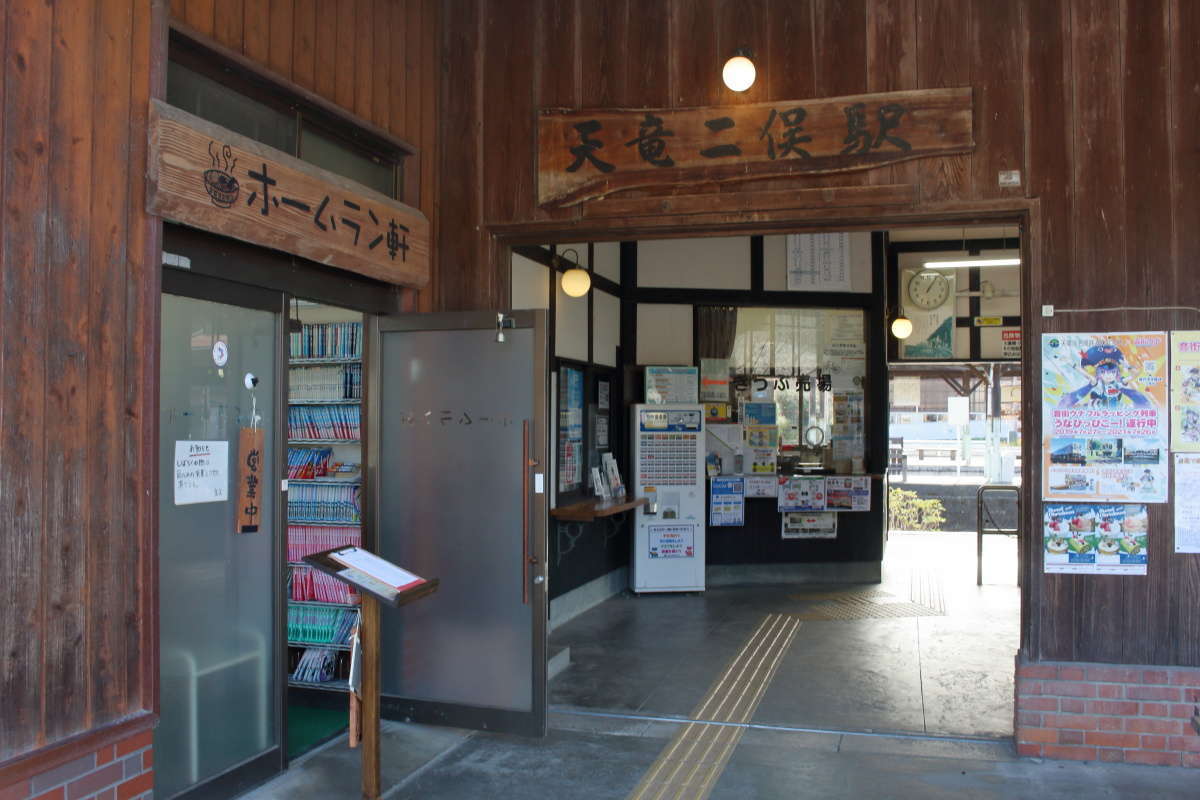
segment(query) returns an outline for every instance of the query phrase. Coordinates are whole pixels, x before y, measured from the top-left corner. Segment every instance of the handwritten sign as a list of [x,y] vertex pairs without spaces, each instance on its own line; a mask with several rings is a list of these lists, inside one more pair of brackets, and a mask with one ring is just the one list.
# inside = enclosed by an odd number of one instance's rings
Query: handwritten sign
[[974,148],[972,89],[965,87],[688,109],[545,110],[539,115],[538,200],[542,206],[570,205],[628,188],[738,180],[801,173],[824,173],[866,169],[915,158],[969,152]]
[[149,188],[148,211],[176,222],[289,253],[390,283],[420,288],[429,282],[429,222],[420,211],[351,181],[158,101],[150,102]]
[[236,529],[237,533],[253,533],[259,530],[263,498],[262,493],[264,488],[261,484],[264,456],[264,428],[242,428],[239,433],[238,466],[238,490],[239,494]]
[[174,504],[179,505],[226,501],[228,497],[228,441],[198,441],[183,440],[175,442],[174,474]]

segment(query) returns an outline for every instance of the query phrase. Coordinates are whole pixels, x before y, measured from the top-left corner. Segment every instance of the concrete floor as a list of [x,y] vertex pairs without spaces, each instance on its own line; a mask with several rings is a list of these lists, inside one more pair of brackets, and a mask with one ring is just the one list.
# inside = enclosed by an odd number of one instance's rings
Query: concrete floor
[[[628,798],[677,733],[765,614],[784,613],[802,620],[722,771],[710,786],[664,796],[695,798],[1137,798],[1196,796],[1197,772],[1183,769],[1016,759],[1012,745],[1012,677],[1018,620],[1014,541],[1003,537],[987,538],[985,586],[975,587],[973,535],[895,535],[889,544],[883,584],[869,587],[729,587],[693,595],[618,596],[557,629],[551,640],[571,647],[571,666],[550,684],[550,733],[544,740],[389,723],[382,746],[387,798]],[[294,764],[289,772],[249,796],[258,800],[358,797],[358,755],[338,741]]]

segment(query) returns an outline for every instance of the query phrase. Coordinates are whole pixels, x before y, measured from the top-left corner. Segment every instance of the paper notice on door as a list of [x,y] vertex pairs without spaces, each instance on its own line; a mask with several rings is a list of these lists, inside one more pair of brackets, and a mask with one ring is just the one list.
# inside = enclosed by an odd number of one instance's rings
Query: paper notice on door
[[199,441],[183,440],[175,442],[174,477],[174,501],[176,505],[222,502],[228,500],[229,458],[228,441]]

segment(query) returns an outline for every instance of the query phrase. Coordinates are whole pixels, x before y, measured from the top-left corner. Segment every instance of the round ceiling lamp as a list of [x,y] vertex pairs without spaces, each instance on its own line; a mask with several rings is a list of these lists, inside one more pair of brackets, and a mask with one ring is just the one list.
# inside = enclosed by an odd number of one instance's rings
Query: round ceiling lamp
[[744,92],[752,86],[756,77],[756,68],[750,58],[750,51],[745,48],[739,48],[734,56],[727,60],[722,71],[722,80],[730,90],[737,92]]
[[891,324],[891,331],[894,337],[900,340],[906,339],[913,333],[913,322],[906,317],[901,315],[895,318]]

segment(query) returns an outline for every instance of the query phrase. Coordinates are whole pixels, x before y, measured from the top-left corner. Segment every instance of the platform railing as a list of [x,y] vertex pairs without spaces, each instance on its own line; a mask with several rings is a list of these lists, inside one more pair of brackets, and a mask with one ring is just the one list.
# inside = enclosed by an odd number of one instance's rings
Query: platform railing
[[[977,585],[982,585],[983,557],[983,538],[985,534],[1019,535],[1019,528],[1021,517],[1021,504],[1019,487],[1005,484],[986,484],[979,487],[977,494]],[[1010,529],[1004,529],[994,525],[995,521],[986,505],[986,495],[1011,491],[1016,497],[1017,508],[1016,513],[1018,528]],[[990,527],[985,527],[985,511],[989,520],[994,524]],[[1020,572],[1018,568],[1018,586],[1020,583]]]

